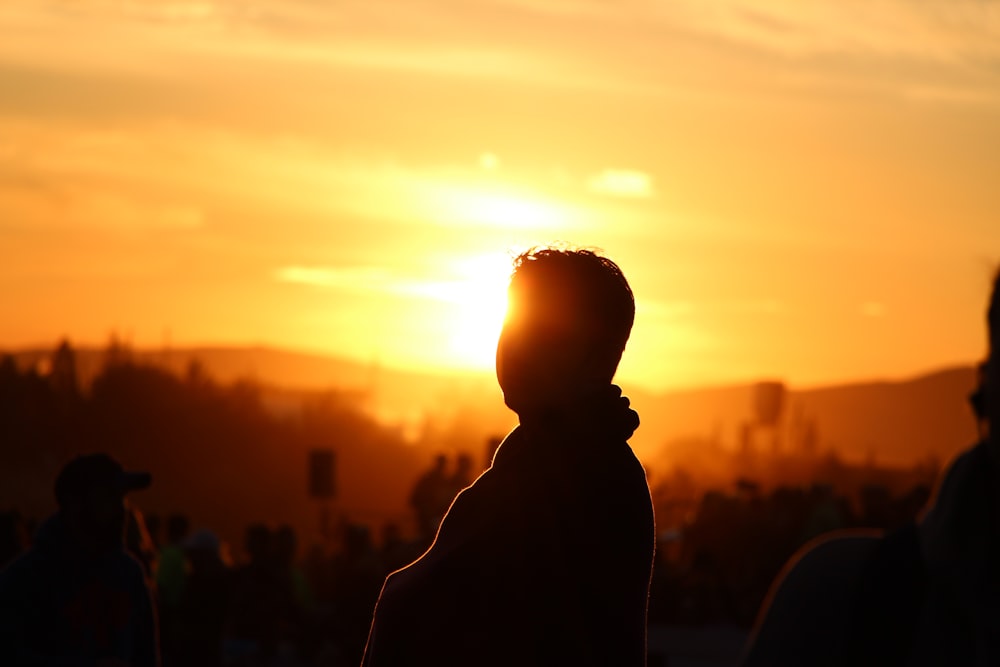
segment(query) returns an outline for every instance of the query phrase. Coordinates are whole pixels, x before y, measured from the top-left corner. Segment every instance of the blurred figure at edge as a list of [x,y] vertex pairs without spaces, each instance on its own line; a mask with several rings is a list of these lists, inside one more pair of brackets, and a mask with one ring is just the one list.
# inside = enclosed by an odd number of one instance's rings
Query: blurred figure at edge
[[934,665],[1000,665],[1000,426],[1000,272],[994,280],[988,313],[989,357],[981,377],[981,386],[971,399],[978,420],[983,421],[980,442],[958,455],[944,474],[932,502],[921,519],[880,537],[860,534],[833,535],[806,547],[786,568],[765,604],[746,653],[743,665],[894,665],[918,667]]

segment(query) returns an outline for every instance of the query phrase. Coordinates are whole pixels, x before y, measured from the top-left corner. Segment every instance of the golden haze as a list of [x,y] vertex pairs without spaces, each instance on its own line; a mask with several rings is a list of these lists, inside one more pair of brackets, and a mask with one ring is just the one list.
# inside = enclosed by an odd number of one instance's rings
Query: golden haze
[[635,330],[620,378],[654,388],[778,376],[801,386],[861,377],[898,376],[977,357],[983,353],[982,314],[991,266],[1000,253],[995,175],[1000,172],[1000,84],[988,64],[1000,56],[1000,24],[994,3],[896,0],[862,7],[825,0],[812,3],[672,3],[450,2],[334,3],[205,1],[56,3],[10,0],[0,11],[0,243],[0,347],[49,344],[65,334],[80,343],[102,343],[114,329],[139,346],[258,343],[322,351],[408,368],[488,368],[502,311],[508,253],[555,239],[601,248],[625,269],[639,300]]

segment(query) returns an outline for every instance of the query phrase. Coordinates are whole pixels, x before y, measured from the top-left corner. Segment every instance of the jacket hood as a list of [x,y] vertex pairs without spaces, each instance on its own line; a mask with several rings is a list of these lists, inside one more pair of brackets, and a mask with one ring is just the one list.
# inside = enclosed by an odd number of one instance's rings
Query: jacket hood
[[631,437],[640,424],[638,413],[630,407],[630,400],[622,394],[621,388],[615,385],[607,385],[583,394],[555,409],[529,418],[521,414],[521,425],[530,431],[555,431],[571,436],[581,442],[611,440],[625,442]]

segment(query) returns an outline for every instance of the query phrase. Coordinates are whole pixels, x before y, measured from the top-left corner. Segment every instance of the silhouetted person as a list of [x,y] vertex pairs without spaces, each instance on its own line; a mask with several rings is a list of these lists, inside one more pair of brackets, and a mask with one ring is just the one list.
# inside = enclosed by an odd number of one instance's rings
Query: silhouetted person
[[1000,330],[1000,273],[994,284],[988,316],[990,355],[981,389],[986,438],[957,456],[945,473],[932,503],[919,522],[908,524],[881,537],[859,534],[833,536],[812,545],[790,562],[765,606],[744,660],[746,666],[821,665],[1000,665],[1000,428]]
[[0,664],[40,666],[81,665],[151,667],[159,664],[155,616],[149,591],[141,565],[124,550],[125,509],[124,494],[131,490],[145,488],[151,483],[149,474],[124,472],[120,464],[102,453],[75,458],[60,471],[54,487],[59,510],[40,527],[33,547],[0,574]]
[[976,422],[977,432],[981,439],[986,439],[988,432],[987,428],[988,422],[988,411],[986,385],[989,372],[989,361],[980,364],[977,368],[977,385],[968,397],[968,400]]
[[186,582],[188,565],[187,558],[183,544],[190,530],[190,522],[187,516],[180,514],[172,514],[166,520],[166,543],[160,550],[156,575],[159,609],[162,653],[166,667],[174,667],[175,644],[182,631],[183,620],[180,608]]
[[280,525],[274,533],[273,542],[274,565],[276,572],[278,588],[277,592],[278,614],[281,631],[279,641],[288,644],[298,641],[304,624],[306,610],[312,606],[312,593],[304,573],[296,562],[297,538],[293,529],[288,525]]
[[644,665],[646,657],[646,613],[654,546],[653,510],[644,471],[627,444],[639,420],[612,381],[635,318],[633,294],[615,263],[588,251],[541,249],[517,257],[509,288],[509,311],[497,347],[497,375],[507,405],[519,415],[519,424],[502,443],[490,468],[454,500],[430,549],[420,559],[386,579],[374,617],[364,660],[366,667],[406,665]]
[[344,664],[357,665],[364,654],[366,635],[385,575],[373,545],[369,528],[363,525],[347,524],[345,528],[342,552],[335,557],[333,567],[335,596],[337,611],[334,624],[334,633]]
[[378,556],[383,578],[387,574],[403,567],[412,561],[420,552],[414,552],[414,546],[404,540],[401,528],[397,523],[391,521],[384,524],[382,532],[382,540]]
[[154,574],[156,570],[158,557],[154,542],[147,529],[143,513],[134,505],[129,503],[126,508],[125,546],[127,551],[143,566],[144,573],[151,587],[155,587],[155,581]]
[[231,595],[231,574],[221,555],[221,544],[217,536],[210,530],[199,530],[188,536],[182,544],[187,556],[189,569],[178,609],[178,629],[172,663],[184,667],[218,667],[222,662],[222,638]]
[[174,514],[168,517],[166,526],[167,542],[162,548],[159,555],[159,566],[157,572],[157,584],[162,604],[167,607],[176,606],[182,597],[187,564],[183,543],[187,536],[190,529],[189,519],[183,514]]
[[456,457],[456,466],[451,476],[449,476],[447,487],[448,488],[449,504],[459,492],[471,484],[473,480],[473,461],[471,456],[463,452]]
[[16,511],[0,512],[0,571],[26,548],[28,542],[24,525],[20,515]]
[[453,497],[450,493],[450,483],[446,472],[447,458],[443,455],[437,455],[434,461],[434,465],[417,480],[410,497],[410,504],[416,513],[419,531],[421,539],[428,543],[433,539],[439,524],[446,511]]
[[276,654],[282,630],[282,612],[285,607],[288,580],[281,577],[274,551],[274,535],[270,528],[263,524],[253,524],[246,529],[245,548],[250,561],[237,569],[234,578],[234,588],[231,602],[232,636],[238,651],[245,660],[239,664],[264,664],[273,659]]
[[144,516],[147,533],[152,541],[154,547],[159,551],[162,545],[161,532],[162,522],[159,514],[151,513]]

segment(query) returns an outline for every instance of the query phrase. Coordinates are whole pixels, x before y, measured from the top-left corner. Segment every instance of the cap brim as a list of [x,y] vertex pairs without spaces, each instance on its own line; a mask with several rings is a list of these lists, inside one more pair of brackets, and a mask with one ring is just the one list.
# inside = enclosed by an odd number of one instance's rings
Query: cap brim
[[123,472],[120,479],[120,486],[123,492],[145,489],[149,487],[152,481],[151,474],[147,472]]

